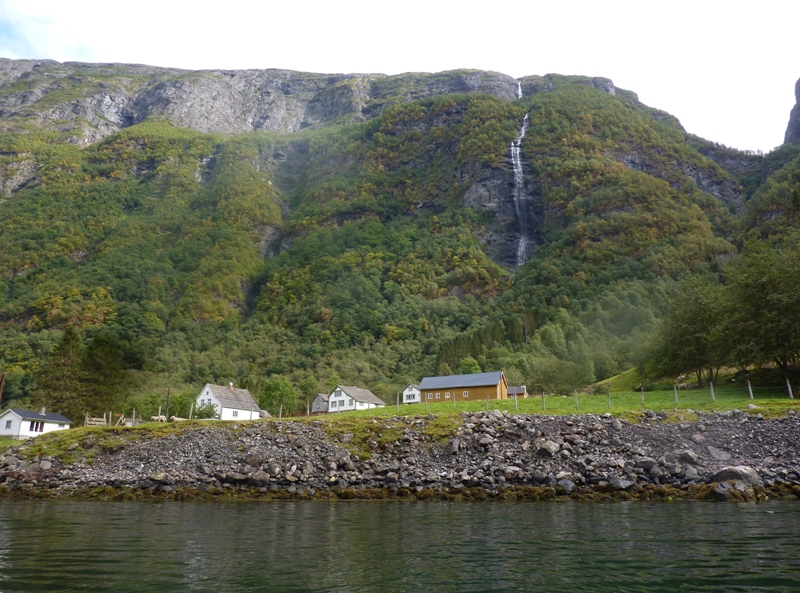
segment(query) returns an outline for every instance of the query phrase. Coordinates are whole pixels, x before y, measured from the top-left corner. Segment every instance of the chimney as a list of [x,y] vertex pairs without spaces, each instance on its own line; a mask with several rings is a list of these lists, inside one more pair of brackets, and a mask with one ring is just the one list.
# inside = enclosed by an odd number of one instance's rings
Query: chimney
[[39,415],[45,415],[46,413],[46,407],[44,406],[42,406],[39,413],[41,414]]

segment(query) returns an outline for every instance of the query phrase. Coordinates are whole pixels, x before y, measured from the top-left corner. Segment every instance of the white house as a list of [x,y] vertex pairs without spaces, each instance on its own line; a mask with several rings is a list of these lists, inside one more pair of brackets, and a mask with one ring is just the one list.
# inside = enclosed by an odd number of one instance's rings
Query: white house
[[406,404],[421,403],[421,393],[418,385],[410,384],[403,392],[403,403]]
[[37,436],[44,433],[71,428],[72,421],[59,414],[47,413],[44,408],[39,412],[9,408],[0,415],[0,436],[4,436],[19,439]]
[[245,389],[234,388],[232,382],[227,386],[206,384],[196,399],[195,406],[198,407],[212,403],[217,408],[217,418],[221,420],[250,420],[262,418],[262,413],[268,416],[267,412],[261,410],[249,390]]
[[328,413],[334,413],[344,411],[363,410],[384,407],[387,405],[370,391],[353,386],[346,386],[338,385],[331,393],[328,398]]

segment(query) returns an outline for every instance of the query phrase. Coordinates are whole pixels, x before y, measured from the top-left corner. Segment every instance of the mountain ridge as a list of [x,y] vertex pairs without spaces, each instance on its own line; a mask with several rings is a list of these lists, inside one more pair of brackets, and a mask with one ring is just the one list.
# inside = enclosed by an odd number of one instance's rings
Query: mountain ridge
[[[796,235],[795,175],[797,144],[764,156],[744,153],[687,134],[675,117],[640,103],[633,92],[617,88],[609,79],[555,75],[516,78],[468,70],[422,75],[321,75],[267,71],[198,73],[138,66],[5,62],[0,90],[0,255],[0,362],[11,370],[9,389],[14,399],[35,397],[55,347],[72,326],[93,357],[101,346],[129,376],[128,397],[113,409],[135,404],[141,413],[156,386],[235,381],[259,392],[277,377],[300,385],[315,380],[366,384],[381,397],[425,374],[457,372],[464,359],[473,358],[483,370],[505,369],[510,381],[552,389],[580,386],[630,367],[657,322],[674,283],[694,273],[717,277],[748,239],[780,245]],[[533,247],[518,259],[523,238]],[[531,223],[523,235],[520,216]]]

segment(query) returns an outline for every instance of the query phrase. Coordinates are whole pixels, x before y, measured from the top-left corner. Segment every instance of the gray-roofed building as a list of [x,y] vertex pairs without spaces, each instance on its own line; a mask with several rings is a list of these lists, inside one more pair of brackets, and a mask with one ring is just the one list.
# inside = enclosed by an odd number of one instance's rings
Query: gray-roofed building
[[339,385],[330,393],[328,401],[329,405],[328,412],[334,412],[360,410],[385,407],[386,403],[372,393],[371,391],[353,386],[347,386]]
[[258,404],[248,389],[234,388],[232,382],[227,386],[206,384],[197,397],[195,406],[199,407],[204,405],[213,404],[217,410],[217,418],[223,420],[245,420],[258,419],[264,415],[269,416],[267,412],[260,410]]
[[518,398],[527,398],[528,396],[526,385],[522,385],[514,386],[509,385],[507,392],[509,398],[514,398],[515,396]]
[[325,393],[321,393],[311,402],[311,414],[328,413],[328,406],[329,394]]
[[19,439],[33,437],[49,432],[71,428],[72,421],[60,414],[48,413],[44,408],[39,412],[10,408],[0,414],[0,435]]
[[464,401],[479,399],[507,399],[507,384],[503,372],[480,373],[423,378],[419,386],[423,399],[431,402],[459,400]]

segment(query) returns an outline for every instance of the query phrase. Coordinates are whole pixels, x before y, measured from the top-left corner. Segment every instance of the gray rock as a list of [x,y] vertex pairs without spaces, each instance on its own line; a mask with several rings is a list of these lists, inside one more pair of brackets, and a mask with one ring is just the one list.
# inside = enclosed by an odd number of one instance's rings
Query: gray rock
[[694,465],[697,465],[699,462],[699,458],[697,454],[690,450],[686,450],[678,454],[678,460],[683,463]]
[[741,481],[750,485],[762,485],[761,479],[757,472],[752,468],[748,466],[730,466],[722,469],[713,475],[711,480],[715,482],[734,481]]
[[567,478],[563,478],[557,481],[557,486],[562,489],[568,494],[572,493],[575,488],[575,483]]
[[784,144],[794,143],[800,141],[800,79],[797,80],[795,88],[796,103],[790,113],[789,121],[785,135]]
[[560,446],[556,443],[552,441],[548,440],[543,440],[541,441],[537,441],[536,445],[536,456],[541,457],[553,457],[559,452]]
[[616,476],[609,479],[609,484],[616,489],[621,490],[627,490],[634,486],[636,482],[630,479],[617,477]]
[[259,470],[259,471],[254,472],[247,477],[247,484],[252,486],[259,487],[264,487],[269,485],[270,478],[269,474]]
[[51,461],[46,460],[42,460],[39,464],[40,468],[45,471],[51,469],[52,465]]
[[731,455],[728,453],[710,445],[706,447],[711,456],[715,459],[719,461],[728,461],[731,459]]
[[245,458],[245,463],[250,466],[256,468],[260,467],[262,461],[262,457],[258,455],[252,454],[248,454]]

